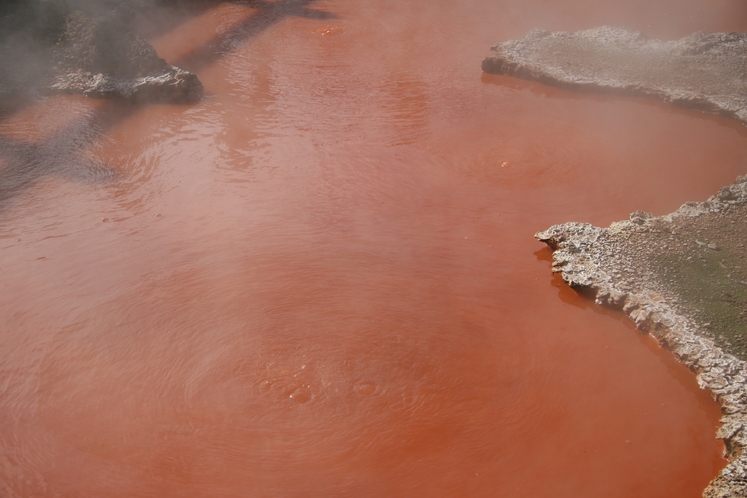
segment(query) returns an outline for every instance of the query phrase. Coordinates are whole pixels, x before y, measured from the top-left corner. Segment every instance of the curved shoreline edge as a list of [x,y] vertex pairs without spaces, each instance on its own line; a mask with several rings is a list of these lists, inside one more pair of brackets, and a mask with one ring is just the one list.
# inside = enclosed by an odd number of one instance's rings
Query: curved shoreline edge
[[679,361],[695,372],[700,387],[709,390],[722,407],[721,424],[716,436],[724,441],[729,462],[702,494],[707,498],[747,497],[747,371],[747,363],[724,350],[713,337],[708,326],[684,312],[675,292],[667,292],[666,286],[642,278],[649,273],[637,265],[641,254],[631,254],[630,239],[638,239],[653,231],[668,233],[681,222],[699,218],[703,221],[722,216],[737,217],[742,229],[746,224],[744,213],[747,206],[747,175],[703,202],[686,204],[672,214],[656,218],[641,212],[632,213],[631,220],[614,223],[608,228],[595,227],[587,223],[567,223],[554,226],[534,236],[553,250],[552,271],[560,273],[565,282],[577,289],[591,293],[598,304],[622,308],[639,329],[652,335],[661,346],[672,352]]
[[[656,217],[639,211],[631,214],[630,220],[611,224],[607,229],[584,223],[559,224],[534,235],[553,250],[552,272],[558,272],[570,286],[593,295],[598,304],[622,308],[640,330],[648,333],[697,375],[698,384],[709,391],[722,408],[721,424],[716,436],[724,441],[728,463],[702,494],[707,498],[747,498],[747,323],[747,177],[741,177],[732,185],[723,189],[703,203],[689,202],[670,215]],[[594,92],[648,97],[678,106],[729,117],[747,125],[747,33],[695,33],[676,41],[649,40],[642,33],[617,27],[604,26],[574,33],[534,29],[521,39],[503,42],[490,47],[496,54],[483,60],[482,68],[485,73],[502,74],[565,88]]]
[[657,99],[681,107],[695,109],[732,118],[747,125],[747,72],[744,61],[747,56],[747,33],[715,33],[697,32],[674,42],[649,39],[639,32],[617,27],[603,26],[573,33],[534,29],[521,39],[499,43],[490,48],[496,53],[482,61],[482,70],[487,73],[507,75],[566,88],[639,96]]

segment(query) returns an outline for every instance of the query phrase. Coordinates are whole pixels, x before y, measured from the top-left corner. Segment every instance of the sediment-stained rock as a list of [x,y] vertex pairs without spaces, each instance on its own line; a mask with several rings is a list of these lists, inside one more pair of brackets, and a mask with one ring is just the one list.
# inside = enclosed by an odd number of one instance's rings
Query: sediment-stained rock
[[629,221],[613,223],[608,229],[581,223],[568,223],[554,226],[534,236],[553,249],[553,272],[559,272],[569,285],[591,293],[598,303],[622,308],[640,329],[651,334],[680,361],[696,373],[700,386],[709,390],[722,407],[722,425],[716,436],[724,440],[730,461],[704,492],[706,498],[747,497],[747,393],[747,352],[745,348],[747,331],[747,177],[740,177],[733,185],[726,187],[703,203],[687,203],[674,213],[658,218],[642,212],[632,213]]
[[747,33],[712,33],[698,32],[676,41],[649,40],[641,33],[621,28],[605,26],[575,33],[544,31],[536,28],[522,39],[499,43],[492,47],[496,54],[483,60],[482,69],[487,73],[506,74],[559,86],[598,91],[615,92],[657,98],[676,105],[728,116],[747,124]]

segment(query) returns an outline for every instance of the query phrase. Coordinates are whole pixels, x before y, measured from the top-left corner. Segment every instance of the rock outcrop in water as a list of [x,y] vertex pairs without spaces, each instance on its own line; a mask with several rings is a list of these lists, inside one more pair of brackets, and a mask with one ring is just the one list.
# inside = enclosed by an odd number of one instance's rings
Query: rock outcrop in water
[[600,228],[584,223],[566,223],[535,234],[553,250],[553,271],[561,273],[564,280],[573,287],[593,294],[597,303],[622,308],[641,330],[648,332],[683,363],[696,373],[700,387],[707,388],[722,406],[722,425],[717,434],[725,443],[730,462],[704,492],[706,498],[747,497],[747,332],[747,177],[741,177],[731,186],[722,188],[716,195],[701,203],[687,203],[670,215],[654,217],[647,213],[634,212],[628,221],[614,223],[608,228]]
[[50,88],[56,91],[102,97],[114,97],[131,101],[195,102],[202,96],[203,85],[194,74],[166,63],[146,41],[134,35],[122,24],[114,19],[93,20],[78,10],[67,17],[65,31],[53,49],[55,63],[53,80]]
[[37,93],[77,93],[89,96],[114,98],[131,102],[152,101],[181,103],[199,101],[204,88],[196,75],[168,64],[158,56],[153,47],[130,30],[126,22],[134,4],[78,1],[53,2],[41,0],[24,2],[12,1],[0,8],[0,94]]
[[676,41],[649,40],[642,33],[614,27],[600,27],[575,33],[533,30],[523,39],[499,43],[492,47],[496,54],[483,60],[482,68],[486,73],[505,74],[559,86],[598,91],[615,92],[657,98],[676,105],[732,117],[747,125],[747,33],[712,33],[698,32]]

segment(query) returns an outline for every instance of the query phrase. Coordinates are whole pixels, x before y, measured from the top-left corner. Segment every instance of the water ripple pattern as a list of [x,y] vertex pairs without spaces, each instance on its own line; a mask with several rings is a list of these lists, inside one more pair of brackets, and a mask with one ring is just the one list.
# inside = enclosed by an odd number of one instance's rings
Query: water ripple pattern
[[42,97],[0,112],[0,493],[10,498],[76,496],[131,497],[504,497],[695,498],[724,463],[715,432],[720,410],[690,373],[613,311],[599,309],[550,273],[550,254],[531,235],[555,223],[576,219],[604,226],[638,209],[666,214],[687,200],[702,199],[746,170],[747,131],[729,121],[639,100],[588,96],[480,72],[480,62],[494,42],[524,35],[532,27],[569,31],[601,24],[621,24],[657,37],[677,37],[695,30],[745,31],[747,10],[741,0],[648,2],[513,0],[417,1],[254,0],[235,2],[156,2],[136,14],[137,28],[168,62],[196,73],[205,86],[205,99],[194,105],[129,105],[70,96]]

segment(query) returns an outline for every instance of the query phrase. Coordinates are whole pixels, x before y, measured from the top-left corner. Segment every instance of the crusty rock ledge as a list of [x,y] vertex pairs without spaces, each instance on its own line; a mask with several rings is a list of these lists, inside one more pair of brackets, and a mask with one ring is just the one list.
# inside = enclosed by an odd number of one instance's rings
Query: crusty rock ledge
[[676,41],[649,40],[641,33],[622,28],[605,26],[574,33],[533,30],[522,39],[499,43],[492,47],[496,54],[483,60],[482,68],[486,73],[505,74],[559,86],[652,97],[680,106],[728,116],[747,124],[747,33],[712,33],[698,32]]
[[687,203],[674,213],[658,218],[642,212],[631,213],[630,220],[614,223],[608,228],[600,228],[584,223],[568,223],[554,226],[534,236],[553,249],[553,272],[560,272],[564,280],[573,287],[591,293],[597,303],[622,308],[640,329],[651,334],[680,361],[696,373],[700,387],[709,389],[722,408],[722,425],[716,435],[724,441],[729,462],[703,493],[706,498],[747,497],[747,383],[747,367],[744,350],[737,346],[745,344],[747,312],[747,255],[744,250],[747,237],[747,175],[702,203]]

